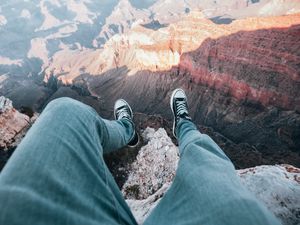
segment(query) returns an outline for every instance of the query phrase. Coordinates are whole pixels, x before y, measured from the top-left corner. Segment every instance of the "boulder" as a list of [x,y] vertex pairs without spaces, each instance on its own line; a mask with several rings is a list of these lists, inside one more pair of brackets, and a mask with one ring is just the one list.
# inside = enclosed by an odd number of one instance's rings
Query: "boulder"
[[15,109],[13,108],[12,101],[8,99],[1,95],[0,100],[0,150],[5,150],[9,149],[16,140],[18,135],[26,128],[29,127],[30,123],[30,118],[26,115],[21,113]]

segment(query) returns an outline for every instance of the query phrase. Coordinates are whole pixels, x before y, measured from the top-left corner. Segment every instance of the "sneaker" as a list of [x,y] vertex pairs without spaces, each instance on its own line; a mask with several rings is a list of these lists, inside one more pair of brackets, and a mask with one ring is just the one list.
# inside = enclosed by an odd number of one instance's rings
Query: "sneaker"
[[184,90],[180,89],[175,89],[172,94],[170,101],[170,105],[173,113],[174,118],[173,125],[173,136],[177,138],[176,133],[176,129],[178,122],[179,124],[180,119],[186,119],[191,121],[191,117],[189,115],[188,111],[187,98],[185,93]]
[[[121,99],[120,99],[116,101],[114,107],[114,116],[116,120],[126,119],[130,121],[133,125],[133,114],[132,110],[130,106],[125,100]],[[129,147],[135,147],[137,146],[139,142],[139,138],[137,133],[134,129],[134,136],[130,141],[128,144]]]

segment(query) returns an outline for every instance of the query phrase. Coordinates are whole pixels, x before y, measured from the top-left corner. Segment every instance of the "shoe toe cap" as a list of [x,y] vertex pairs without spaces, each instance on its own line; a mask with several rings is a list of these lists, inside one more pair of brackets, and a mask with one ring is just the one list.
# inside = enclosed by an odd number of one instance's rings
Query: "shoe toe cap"
[[119,99],[115,102],[114,109],[122,108],[120,107],[122,107],[126,105],[128,105],[128,104],[125,100],[121,99]]
[[175,92],[174,97],[177,98],[186,98],[185,92],[181,89],[177,89]]

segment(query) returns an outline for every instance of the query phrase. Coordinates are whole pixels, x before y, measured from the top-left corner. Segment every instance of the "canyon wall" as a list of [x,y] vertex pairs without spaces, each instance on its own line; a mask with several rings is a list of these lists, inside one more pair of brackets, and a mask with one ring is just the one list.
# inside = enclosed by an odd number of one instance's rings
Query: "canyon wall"
[[[198,14],[179,22],[167,28],[163,28],[157,33],[149,35],[152,39],[152,43],[144,44],[138,42],[127,48],[124,44],[116,45],[119,55],[113,59],[118,61],[118,65],[104,71],[100,76],[86,75],[77,76],[74,81],[86,81],[92,93],[98,96],[106,107],[111,108],[115,99],[122,97],[126,99],[133,105],[134,110],[151,114],[160,114],[171,120],[171,112],[169,108],[169,98],[173,89],[181,86],[187,91],[192,116],[196,122],[213,128],[236,143],[246,143],[252,146],[252,150],[267,154],[278,154],[277,159],[299,157],[300,143],[300,118],[299,114],[300,106],[300,64],[300,32],[300,14],[281,17],[251,18],[234,22],[228,25],[215,25]],[[163,61],[151,60],[159,55],[163,50],[166,55],[179,54],[178,65],[174,65],[174,59]],[[144,64],[139,64],[139,52],[148,56],[149,60],[143,60]],[[169,39],[165,39],[166,32]]]
[[[56,76],[60,83],[67,85],[78,85],[85,88],[99,100],[92,105],[103,115],[111,115],[108,111],[113,108],[114,101],[119,98],[125,98],[132,106],[134,111],[149,114],[159,114],[168,119],[172,119],[169,103],[170,94],[174,88],[181,87],[186,90],[189,100],[191,115],[196,123],[212,128],[231,140],[238,145],[249,145],[243,148],[255,153],[257,162],[262,162],[264,157],[268,155],[272,163],[287,162],[299,166],[300,136],[300,118],[299,114],[300,106],[300,63],[300,14],[293,14],[285,16],[250,18],[234,21],[229,24],[216,24],[206,18],[201,12],[191,12],[179,21],[157,30],[150,29],[137,25],[125,34],[112,37],[105,45],[103,49],[92,50],[84,49],[80,51],[64,49],[55,54],[51,64],[46,71],[45,82],[51,77]],[[59,91],[51,99],[64,95],[65,91]]]

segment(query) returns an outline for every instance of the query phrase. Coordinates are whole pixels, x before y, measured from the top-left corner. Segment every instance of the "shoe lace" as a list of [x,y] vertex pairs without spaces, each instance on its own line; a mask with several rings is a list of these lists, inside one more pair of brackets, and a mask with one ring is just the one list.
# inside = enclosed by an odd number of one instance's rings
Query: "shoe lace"
[[187,104],[185,100],[178,100],[175,102],[176,106],[176,110],[177,108],[176,113],[177,117],[181,117],[188,116]]
[[125,107],[120,108],[117,112],[116,114],[118,119],[126,117],[126,118],[130,118],[129,108],[128,110],[128,108],[124,106]]

